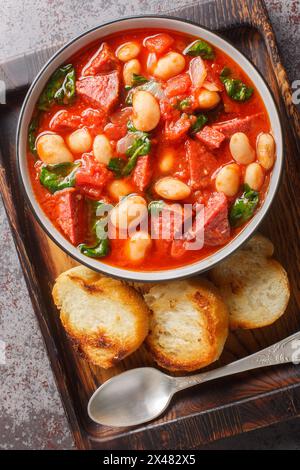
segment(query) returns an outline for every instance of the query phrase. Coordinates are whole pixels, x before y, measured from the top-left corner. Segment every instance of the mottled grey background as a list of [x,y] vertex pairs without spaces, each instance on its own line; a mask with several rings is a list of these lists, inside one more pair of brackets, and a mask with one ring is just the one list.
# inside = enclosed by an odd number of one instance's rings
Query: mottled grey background
[[[14,246],[3,206],[1,201],[0,206],[0,340],[6,341],[6,366],[0,364],[0,449],[69,449],[74,447],[67,422],[51,371],[41,335],[35,318]],[[196,1],[168,0],[95,0],[1,0],[0,9],[0,62],[15,55],[52,44],[58,44],[85,30],[101,22],[118,16],[153,12],[157,13],[194,3]],[[300,6],[298,0],[266,0],[267,6],[276,34],[284,63],[289,74],[290,80],[300,79],[300,56],[299,52],[300,34]],[[212,449],[300,449],[300,419],[267,428],[217,442],[208,447]]]

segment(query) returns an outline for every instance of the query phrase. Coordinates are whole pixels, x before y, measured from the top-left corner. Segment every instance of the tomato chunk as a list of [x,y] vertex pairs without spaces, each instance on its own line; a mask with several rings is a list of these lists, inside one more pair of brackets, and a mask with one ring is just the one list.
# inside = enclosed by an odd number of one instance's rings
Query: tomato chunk
[[74,188],[67,188],[57,193],[56,195],[58,207],[58,215],[57,222],[65,235],[73,245],[77,245],[84,240],[85,230],[84,200],[82,195]]
[[189,75],[185,73],[172,78],[168,80],[167,85],[165,89],[165,93],[167,97],[171,97],[175,96],[182,95],[188,92],[188,91],[191,86],[191,81]]
[[209,126],[205,126],[204,128],[199,131],[196,135],[197,139],[204,144],[210,149],[212,150],[217,149],[221,146],[222,143],[225,139],[225,135],[221,132]]
[[150,51],[148,52],[153,52],[158,54],[162,54],[163,53],[173,44],[174,40],[169,34],[164,33],[160,33],[146,39],[145,42],[145,47]]
[[94,160],[94,158],[90,155],[87,154],[82,157],[83,164],[79,169],[76,174],[75,185],[80,191],[82,193],[94,199],[98,199],[102,194],[103,190],[107,183],[113,179],[112,173],[107,169],[105,165]]
[[181,138],[186,134],[190,127],[191,126],[191,122],[187,114],[182,114],[180,118],[176,121],[166,121],[165,128],[165,138],[168,140],[173,141],[177,140]]
[[49,126],[52,131],[54,131],[58,132],[77,129],[80,126],[81,122],[81,117],[77,115],[75,115],[70,112],[66,110],[61,110],[54,115],[50,122]]
[[104,72],[109,72],[117,68],[118,64],[118,60],[110,48],[107,43],[102,43],[100,47],[88,63],[83,69],[81,75],[84,76],[94,76],[99,73]]
[[190,186],[195,190],[204,188],[210,185],[211,181],[211,176],[218,167],[218,163],[214,155],[209,152],[202,144],[191,139],[188,139],[185,144],[186,150],[186,154],[189,166],[190,174]]
[[234,118],[234,119],[218,123],[212,124],[212,128],[222,133],[226,136],[229,137],[233,134],[237,132],[245,132],[249,130],[254,123],[256,119],[260,117],[262,113],[256,113],[256,114],[244,117],[245,118]]
[[162,119],[166,121],[169,120],[177,120],[180,116],[180,111],[173,106],[171,102],[167,99],[161,99],[159,103],[160,106],[161,118]]
[[100,107],[106,112],[110,112],[116,104],[118,100],[120,89],[119,72],[115,71],[110,73],[94,76],[83,77],[76,82],[76,92],[84,101],[93,106]]
[[145,155],[139,157],[132,176],[134,184],[137,186],[140,191],[144,191],[146,189],[150,182],[152,173],[151,164],[149,155]]
[[86,108],[81,114],[81,124],[90,128],[96,128],[103,127],[104,123],[106,120],[106,115],[102,112],[96,109],[90,108]]

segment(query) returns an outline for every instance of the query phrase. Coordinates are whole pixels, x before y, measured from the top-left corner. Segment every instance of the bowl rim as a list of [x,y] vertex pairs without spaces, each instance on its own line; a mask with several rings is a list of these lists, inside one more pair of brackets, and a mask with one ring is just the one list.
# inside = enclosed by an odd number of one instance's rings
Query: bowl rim
[[[212,268],[232,254],[252,237],[268,212],[278,191],[282,175],[285,157],[283,131],[283,127],[278,107],[274,94],[266,80],[253,62],[230,41],[221,34],[193,21],[174,16],[149,14],[128,16],[106,22],[86,30],[68,41],[51,56],[37,74],[26,94],[20,112],[17,126],[16,139],[17,172],[23,193],[34,217],[48,237],[61,249],[79,263],[89,268],[113,277],[130,281],[155,282],[183,279],[202,273]],[[51,63],[68,48],[82,38],[104,27],[117,23],[121,23],[135,19],[139,20],[146,19],[172,20],[176,22],[192,25],[213,35],[225,42],[239,54],[241,55],[259,77],[269,92],[274,109],[279,125],[279,132],[281,147],[281,152],[277,157],[279,166],[271,197],[269,193],[271,182],[268,189],[267,196],[259,210],[242,231],[238,234],[227,244],[223,246],[215,253],[193,263],[178,267],[152,271],[133,270],[107,264],[98,259],[89,258],[80,253],[58,230],[50,221],[53,233],[48,229],[40,216],[36,212],[22,175],[21,162],[22,155],[20,149],[22,134],[22,124],[27,111],[27,107],[33,92],[40,79]],[[202,267],[203,262],[211,259],[211,262]],[[61,243],[55,234],[64,238]],[[41,212],[43,217],[48,220],[47,216]],[[223,48],[216,46],[221,50]]]

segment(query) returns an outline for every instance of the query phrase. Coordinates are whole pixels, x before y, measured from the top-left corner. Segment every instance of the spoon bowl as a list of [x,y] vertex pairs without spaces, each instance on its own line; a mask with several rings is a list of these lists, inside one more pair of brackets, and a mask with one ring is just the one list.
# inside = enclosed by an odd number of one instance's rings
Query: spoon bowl
[[88,413],[90,418],[97,423],[103,425],[119,427],[137,425],[152,420],[161,414],[167,407],[172,397],[176,390],[174,379],[156,369],[148,367],[144,367],[127,371],[110,379],[98,388],[92,396],[88,404]]

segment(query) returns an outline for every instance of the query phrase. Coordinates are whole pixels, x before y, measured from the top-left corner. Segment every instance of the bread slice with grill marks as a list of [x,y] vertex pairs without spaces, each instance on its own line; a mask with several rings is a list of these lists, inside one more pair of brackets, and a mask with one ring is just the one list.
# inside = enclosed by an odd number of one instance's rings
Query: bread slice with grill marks
[[160,283],[150,288],[149,292],[144,294],[144,298],[151,312],[149,334],[146,340],[146,344],[154,360],[162,367],[171,371],[193,371],[206,366],[218,359],[221,353],[228,334],[228,311],[225,304],[212,284],[207,281],[197,278],[193,279]]
[[60,317],[64,328],[88,361],[103,368],[109,368],[133,352],[141,345],[148,333],[149,311],[141,295],[133,288],[124,284],[120,281],[104,276],[85,267],[79,266],[62,273],[57,279],[52,292],[54,301],[60,312]]
[[289,300],[290,292],[289,283],[286,271],[281,264],[272,258],[274,247],[270,240],[257,233],[252,239],[236,252],[225,260],[212,269],[209,273],[209,277],[219,290],[229,310],[230,328],[235,329],[239,328],[246,329],[250,329],[262,327],[269,325],[276,321],[285,311]]

